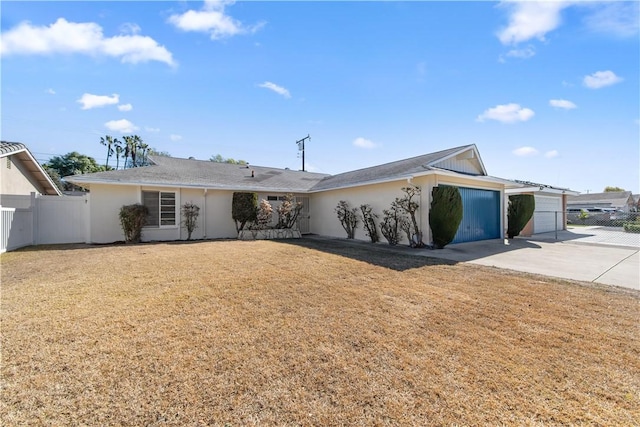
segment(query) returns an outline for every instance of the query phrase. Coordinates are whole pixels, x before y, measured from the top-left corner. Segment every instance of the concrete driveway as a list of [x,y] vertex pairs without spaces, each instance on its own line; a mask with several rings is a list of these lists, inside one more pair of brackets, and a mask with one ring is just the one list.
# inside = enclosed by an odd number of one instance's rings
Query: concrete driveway
[[493,240],[449,245],[443,249],[422,251],[421,255],[513,270],[569,279],[619,286],[640,291],[640,244],[635,240],[628,240],[626,236],[613,236],[609,233],[601,233],[599,238],[597,232],[581,229],[577,231],[559,231],[556,238],[556,232],[537,235],[531,238],[518,238],[510,240]]

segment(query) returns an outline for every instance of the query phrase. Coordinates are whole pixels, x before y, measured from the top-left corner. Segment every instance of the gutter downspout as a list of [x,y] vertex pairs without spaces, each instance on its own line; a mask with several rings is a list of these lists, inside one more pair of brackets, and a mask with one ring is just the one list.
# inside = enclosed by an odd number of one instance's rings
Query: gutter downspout
[[208,191],[205,187],[203,197],[204,200],[203,205],[203,239],[207,239],[207,221],[206,208],[207,204],[206,200],[207,192]]

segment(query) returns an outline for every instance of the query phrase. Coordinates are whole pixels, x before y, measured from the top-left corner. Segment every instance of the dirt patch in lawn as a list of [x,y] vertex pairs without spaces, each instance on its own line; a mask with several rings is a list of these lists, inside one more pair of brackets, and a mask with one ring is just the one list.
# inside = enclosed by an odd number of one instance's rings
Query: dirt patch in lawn
[[1,294],[2,348],[0,415],[3,425],[421,425],[567,425],[640,425],[640,293],[462,264],[452,264],[368,246],[304,240],[304,245],[270,241],[102,246],[61,246],[17,251],[1,255]]

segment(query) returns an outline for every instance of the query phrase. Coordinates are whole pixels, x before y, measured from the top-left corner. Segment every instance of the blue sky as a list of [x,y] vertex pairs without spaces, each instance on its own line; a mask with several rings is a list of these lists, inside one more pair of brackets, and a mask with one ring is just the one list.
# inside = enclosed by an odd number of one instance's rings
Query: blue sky
[[137,134],[153,148],[178,156],[205,160],[216,154],[260,165],[301,169],[296,141],[310,134],[305,153],[307,170],[333,174],[475,142],[490,175],[567,187],[580,192],[601,192],[607,184],[640,193],[640,10],[638,2],[292,2],[148,2],[1,2],[1,139],[24,142],[41,162],[75,150],[104,162],[106,154],[99,137]]

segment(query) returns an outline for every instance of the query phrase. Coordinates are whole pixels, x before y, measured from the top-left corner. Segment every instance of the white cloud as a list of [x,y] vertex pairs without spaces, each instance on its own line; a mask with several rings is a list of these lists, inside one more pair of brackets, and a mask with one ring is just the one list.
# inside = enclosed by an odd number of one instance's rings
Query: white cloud
[[124,104],[118,105],[118,110],[121,111],[131,111],[133,107],[132,106],[129,102],[128,104]]
[[377,144],[370,140],[366,139],[362,137],[358,137],[353,141],[353,145],[360,148],[371,149],[378,147],[378,144]]
[[156,133],[160,131],[160,129],[158,128],[148,127],[144,127],[145,131],[150,132]]
[[184,138],[180,135],[175,134],[171,134],[169,138],[173,141],[176,142],[181,140]]
[[260,23],[253,26],[246,26],[225,13],[225,7],[234,3],[234,1],[205,1],[203,9],[198,11],[194,10],[190,10],[181,14],[175,14],[169,17],[168,22],[181,30],[208,33],[213,40],[229,37],[241,34],[254,33],[264,26],[264,23]]
[[508,9],[509,13],[509,23],[507,27],[498,32],[498,37],[501,42],[506,45],[511,45],[526,41],[535,38],[540,40],[544,40],[547,33],[557,28],[561,23],[561,11],[565,8],[570,5],[570,2],[562,1],[541,1],[539,2],[527,1],[521,2],[503,2],[499,5]]
[[260,87],[268,89],[273,91],[285,97],[286,98],[290,98],[291,96],[288,90],[285,88],[271,82],[268,82],[268,81],[258,85]]
[[55,90],[54,90],[51,88],[50,88],[46,90],[46,93],[53,95],[57,94],[56,93]]
[[593,5],[597,7],[593,13],[585,18],[585,22],[588,28],[596,32],[611,34],[620,37],[632,37],[637,35],[640,29],[640,21],[637,16],[640,16],[640,3],[636,1],[618,1],[614,2],[600,3]]
[[110,130],[116,132],[127,133],[131,133],[139,129],[139,128],[132,123],[128,120],[124,119],[114,120],[104,123],[105,127]]
[[82,104],[81,109],[85,110],[100,107],[107,105],[117,104],[119,101],[119,94],[112,94],[112,96],[104,95],[95,95],[87,93],[84,93],[81,98],[75,101]]
[[5,56],[13,54],[30,55],[72,54],[77,53],[92,56],[106,56],[120,58],[121,62],[135,64],[141,62],[156,61],[163,62],[172,66],[176,65],[171,54],[165,47],[160,45],[152,38],[135,34],[122,34],[111,37],[105,37],[101,26],[93,22],[83,23],[70,22],[60,17],[56,22],[48,26],[35,26],[28,22],[22,22],[17,26],[3,33],[0,42],[0,55]]
[[486,120],[495,120],[504,123],[524,122],[530,119],[535,115],[534,111],[528,108],[522,108],[519,104],[512,103],[504,105],[500,105],[486,110],[475,119],[479,122],[483,122]]
[[576,104],[570,101],[562,99],[553,99],[549,101],[550,105],[556,108],[565,109],[570,110],[568,109],[573,109],[577,108]]
[[513,154],[517,156],[524,157],[533,156],[538,154],[538,150],[532,147],[528,146],[523,146],[512,151]]
[[547,158],[554,158],[558,156],[559,154],[560,153],[556,150],[551,150],[549,151],[548,151],[543,155]]
[[504,57],[516,58],[521,59],[528,59],[532,57],[536,54],[535,50],[533,46],[529,46],[522,49],[512,49],[508,51],[505,55],[501,55],[499,59],[500,62],[505,62]]
[[615,74],[613,71],[608,70],[606,71],[599,71],[592,74],[584,77],[583,84],[587,87],[592,89],[596,89],[612,85],[621,82],[623,79]]
[[140,33],[142,28],[138,25],[134,23],[124,23],[119,28],[121,33],[124,34],[135,35]]

